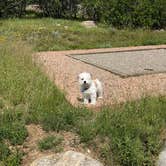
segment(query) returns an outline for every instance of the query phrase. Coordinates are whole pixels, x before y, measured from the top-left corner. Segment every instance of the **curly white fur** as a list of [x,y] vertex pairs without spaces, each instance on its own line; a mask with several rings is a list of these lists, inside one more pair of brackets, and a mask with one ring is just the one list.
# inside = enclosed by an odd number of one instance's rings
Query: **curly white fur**
[[96,104],[97,98],[102,98],[103,96],[103,91],[102,84],[98,79],[94,80],[92,80],[91,74],[86,72],[84,72],[79,74],[79,82],[81,91],[83,96],[84,102],[84,104],[86,104],[90,103],[94,105]]

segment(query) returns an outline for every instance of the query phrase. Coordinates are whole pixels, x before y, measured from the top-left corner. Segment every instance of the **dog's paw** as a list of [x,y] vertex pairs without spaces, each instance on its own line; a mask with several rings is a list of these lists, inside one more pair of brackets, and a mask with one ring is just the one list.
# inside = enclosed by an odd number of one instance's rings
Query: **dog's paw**
[[93,105],[96,105],[96,101],[93,101],[89,104]]
[[89,102],[89,100],[88,99],[84,99],[83,103],[86,104],[90,103]]

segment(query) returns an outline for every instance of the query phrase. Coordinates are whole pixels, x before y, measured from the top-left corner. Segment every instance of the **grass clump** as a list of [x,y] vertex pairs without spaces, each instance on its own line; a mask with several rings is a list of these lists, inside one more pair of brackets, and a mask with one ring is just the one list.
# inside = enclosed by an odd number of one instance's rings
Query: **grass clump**
[[4,109],[3,108],[5,105],[3,100],[1,98],[0,101],[0,109]]
[[52,136],[48,136],[44,138],[38,142],[38,146],[41,151],[46,150],[52,150],[56,151],[56,152],[61,150],[62,149],[61,144],[63,140],[63,138],[59,136],[55,136],[51,135]]
[[1,142],[0,143],[0,161],[4,160],[6,158],[10,155],[10,151],[7,145]]
[[[11,154],[7,156],[1,160],[0,161],[0,165],[4,166],[8,165],[6,166],[20,166],[21,164],[21,162],[23,154],[20,152],[16,150],[15,152],[9,153]],[[3,151],[4,153],[4,150]]]
[[4,141],[0,141],[0,165],[3,166],[19,166],[21,163],[22,158],[23,154],[24,153],[20,152],[16,149],[14,149],[10,150],[8,146]]
[[19,112],[13,109],[4,109],[3,112],[3,114],[0,114],[0,140],[7,140],[13,145],[18,145],[22,144],[28,135],[27,131],[25,127],[25,120],[23,118],[23,112]]

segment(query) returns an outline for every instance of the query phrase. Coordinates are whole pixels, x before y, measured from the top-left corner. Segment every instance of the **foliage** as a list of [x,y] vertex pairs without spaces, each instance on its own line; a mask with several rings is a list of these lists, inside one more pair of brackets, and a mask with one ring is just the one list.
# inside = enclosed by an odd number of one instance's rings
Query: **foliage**
[[107,0],[109,1],[103,0],[97,0],[89,1],[85,0],[83,1],[83,5],[89,11],[90,15],[97,15],[97,19],[99,20],[120,28],[125,27],[142,27],[157,28],[161,28],[166,26],[166,11],[165,9],[166,5],[166,1],[164,0],[153,0],[155,1],[149,0],[135,0],[137,1],[129,0]]
[[21,17],[25,12],[26,4],[26,0],[1,0],[0,3],[0,18],[3,17]]
[[[2,159],[2,161],[0,158],[0,165],[4,166],[8,165],[6,166],[20,166],[21,165],[21,161],[23,154],[17,150],[16,151],[8,153],[9,154]],[[2,150],[3,154],[5,152],[3,148]]]
[[38,146],[41,151],[46,150],[47,150],[51,149],[56,151],[57,152],[61,149],[60,144],[62,143],[63,139],[63,138],[59,136],[55,136],[52,135],[48,136],[44,138],[38,142]]
[[0,161],[2,161],[2,160],[10,155],[10,151],[7,145],[1,142],[0,143]]
[[10,110],[4,109],[4,114],[0,115],[0,140],[6,140],[10,141],[10,143],[14,145],[21,144],[22,144],[27,136],[27,131],[21,119],[22,117],[22,113],[18,112],[14,110]]
[[64,1],[58,0],[46,0],[48,1],[43,0],[39,0],[39,5],[40,3],[41,9],[42,9],[45,16],[53,17],[58,18],[64,17],[67,18],[76,18],[77,10],[78,0],[62,0]]
[[20,17],[25,14],[25,9],[26,5],[32,3],[39,4],[43,16],[57,18],[64,18],[71,19],[75,18],[83,19],[81,18],[88,19],[92,19],[96,21],[103,22],[118,28],[129,27],[136,28],[140,27],[157,28],[166,28],[166,0],[138,0],[132,1],[134,0],[90,0],[92,1],[86,0],[81,1],[79,0],[22,0],[6,0],[0,2],[0,17]]

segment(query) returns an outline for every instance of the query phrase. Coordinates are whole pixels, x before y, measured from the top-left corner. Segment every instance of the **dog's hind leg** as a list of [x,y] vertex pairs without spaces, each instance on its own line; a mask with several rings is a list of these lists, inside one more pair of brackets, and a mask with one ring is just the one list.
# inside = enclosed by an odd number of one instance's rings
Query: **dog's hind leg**
[[102,84],[97,78],[96,82],[97,86],[97,97],[99,98],[103,98],[103,89]]
[[103,97],[103,91],[102,87],[99,89],[98,90],[97,95],[99,99],[102,99]]

